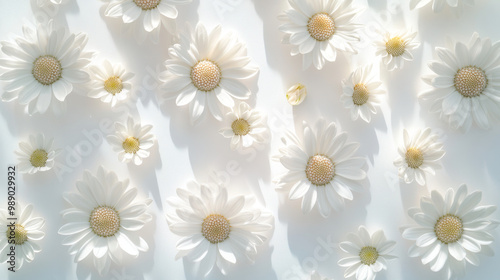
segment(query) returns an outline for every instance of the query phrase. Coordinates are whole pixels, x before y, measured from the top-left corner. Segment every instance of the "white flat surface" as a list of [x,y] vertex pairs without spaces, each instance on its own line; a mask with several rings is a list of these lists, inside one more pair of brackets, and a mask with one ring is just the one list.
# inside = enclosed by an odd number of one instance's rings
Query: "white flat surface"
[[[154,200],[151,209],[155,219],[143,229],[151,250],[121,268],[116,266],[105,279],[199,279],[188,262],[174,260],[177,237],[169,231],[164,216],[165,200],[189,179],[208,180],[213,170],[229,182],[230,193],[254,193],[262,204],[275,215],[275,232],[269,243],[261,247],[255,264],[243,263],[232,269],[226,279],[305,279],[305,274],[313,267],[332,279],[343,279],[343,270],[335,263],[345,255],[337,248],[322,248],[323,241],[340,242],[360,225],[365,225],[371,230],[384,229],[388,238],[398,242],[394,253],[400,258],[389,262],[388,270],[379,274],[377,279],[406,280],[443,279],[440,274],[432,272],[417,259],[407,257],[407,250],[412,243],[402,239],[399,227],[413,223],[406,214],[407,209],[418,205],[419,198],[434,189],[441,191],[467,183],[470,190],[483,190],[483,204],[497,204],[500,198],[499,147],[500,123],[495,123],[493,130],[483,131],[474,127],[466,134],[453,131],[419,102],[416,96],[425,86],[419,77],[428,70],[426,63],[433,58],[433,47],[445,45],[445,35],[464,41],[469,39],[475,30],[484,37],[500,40],[498,30],[500,1],[477,0],[476,6],[457,19],[447,8],[442,14],[434,14],[429,7],[410,13],[407,0],[357,0],[357,4],[371,7],[358,17],[365,26],[360,54],[355,56],[340,55],[335,63],[328,63],[322,71],[301,69],[301,58],[289,56],[290,46],[280,44],[282,36],[276,15],[289,7],[285,0],[225,0],[195,1],[188,6],[180,7],[180,19],[194,25],[198,20],[211,27],[219,23],[229,30],[234,30],[247,45],[249,54],[260,67],[260,74],[251,104],[267,112],[273,135],[270,145],[247,154],[231,152],[228,140],[218,134],[221,124],[210,118],[195,128],[189,125],[187,109],[176,107],[173,100],[160,107],[157,101],[158,85],[152,78],[157,70],[163,71],[163,62],[167,56],[170,38],[163,33],[161,45],[138,45],[130,34],[122,34],[122,22],[103,17],[103,4],[99,1],[79,0],[61,8],[56,20],[68,25],[72,32],[86,32],[89,36],[88,50],[98,51],[97,62],[105,58],[121,63],[135,74],[135,97],[129,109],[111,111],[109,105],[74,93],[67,98],[68,112],[62,119],[47,115],[31,117],[23,113],[22,107],[16,103],[0,103],[0,184],[5,187],[7,166],[16,162],[14,154],[20,140],[25,140],[29,134],[41,132],[54,137],[56,146],[67,151],[86,142],[85,132],[109,134],[99,128],[102,121],[124,121],[129,114],[155,126],[153,132],[158,140],[151,157],[141,166],[120,163],[106,140],[91,144],[91,151],[74,164],[68,161],[67,152],[58,159],[72,170],[59,176],[55,171],[33,175],[18,175],[18,200],[34,204],[36,213],[46,219],[46,236],[41,242],[43,251],[36,255],[35,261],[14,274],[7,272],[7,265],[0,265],[0,279],[100,279],[87,263],[75,265],[57,233],[63,222],[59,213],[65,206],[61,193],[75,190],[75,181],[81,179],[83,170],[96,171],[98,164],[117,172],[122,179],[130,178],[132,184]],[[360,142],[361,146],[357,154],[368,158],[370,185],[341,211],[323,220],[315,209],[308,217],[301,214],[299,201],[290,202],[286,195],[275,192],[271,180],[285,171],[281,165],[270,160],[281,145],[279,139],[286,129],[292,129],[303,121],[313,122],[320,117],[335,122],[350,135],[348,140]],[[405,64],[404,70],[389,73],[382,67],[381,78],[389,93],[378,115],[368,125],[360,120],[353,122],[339,100],[341,92],[340,82],[357,66],[378,61],[369,42],[377,36],[368,30],[379,27],[417,29],[422,46],[414,53],[415,61]],[[399,183],[396,170],[392,163],[404,129],[423,128],[428,125],[441,135],[447,153],[442,161],[444,167],[428,179],[427,187]],[[22,34],[21,26],[24,20],[34,22],[33,12],[27,1],[0,1],[0,40],[11,40],[14,34]],[[498,275],[500,236],[496,230],[495,257],[481,257],[480,267],[468,265],[466,279],[495,279]],[[299,81],[307,86],[309,94],[304,103],[292,109],[283,97],[286,89]],[[6,188],[1,187],[0,208],[6,206]],[[223,279],[219,273],[213,273],[207,279]],[[491,216],[500,221],[500,211]],[[180,30],[185,30],[185,24],[179,24]]]

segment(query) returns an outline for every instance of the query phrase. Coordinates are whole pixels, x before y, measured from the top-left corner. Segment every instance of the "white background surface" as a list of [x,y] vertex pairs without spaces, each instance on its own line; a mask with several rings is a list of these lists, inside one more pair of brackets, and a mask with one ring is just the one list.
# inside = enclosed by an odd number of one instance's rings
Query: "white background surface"
[[[194,128],[189,125],[187,108],[177,108],[172,100],[160,106],[157,100],[157,84],[152,78],[157,70],[162,71],[171,37],[163,32],[159,46],[148,42],[139,46],[130,34],[122,33],[122,21],[103,17],[103,2],[91,0],[77,0],[61,8],[56,18],[58,23],[67,24],[72,32],[86,32],[90,38],[86,50],[97,51],[96,62],[105,58],[121,63],[130,71],[136,73],[134,96],[128,106],[114,111],[98,100],[87,98],[83,92],[67,97],[68,111],[62,118],[46,115],[29,117],[16,102],[0,104],[0,182],[6,182],[7,166],[16,163],[14,153],[20,140],[25,141],[30,133],[40,133],[55,137],[55,145],[66,152],[57,159],[73,171],[65,173],[53,171],[31,175],[18,175],[18,200],[34,204],[36,213],[46,219],[45,237],[41,242],[43,251],[35,256],[35,261],[14,274],[8,273],[6,264],[0,265],[0,279],[100,279],[88,263],[74,264],[57,231],[63,222],[59,212],[66,207],[61,194],[75,190],[75,181],[80,180],[84,169],[96,172],[98,164],[116,172],[121,179],[130,178],[132,184],[154,200],[151,210],[154,214],[154,220],[143,229],[151,249],[123,267],[114,267],[106,279],[200,279],[189,263],[174,259],[177,237],[169,231],[164,216],[165,200],[190,178],[206,182],[214,170],[227,181],[231,193],[253,193],[264,206],[275,215],[275,232],[270,242],[260,248],[255,264],[241,263],[230,271],[226,279],[304,279],[311,268],[317,268],[323,275],[336,279],[343,279],[343,270],[336,263],[344,254],[337,248],[326,250],[320,246],[322,240],[337,243],[344,240],[348,232],[355,232],[359,225],[365,225],[372,231],[382,228],[390,239],[398,242],[394,253],[400,258],[389,262],[388,270],[379,274],[377,279],[406,280],[443,279],[441,274],[432,272],[417,259],[407,257],[407,251],[412,243],[401,238],[400,227],[412,223],[406,212],[408,208],[418,206],[419,198],[434,189],[441,191],[467,183],[470,190],[483,190],[483,204],[498,204],[500,196],[499,147],[500,123],[495,123],[493,129],[486,132],[474,127],[466,134],[453,131],[416,98],[417,94],[426,87],[419,77],[429,72],[426,63],[433,58],[433,47],[445,45],[445,35],[467,42],[474,31],[495,41],[500,39],[498,32],[500,1],[480,0],[459,19],[448,8],[440,14],[434,14],[429,7],[416,11],[408,11],[408,1],[356,0],[357,4],[370,8],[359,16],[359,21],[365,24],[358,56],[339,55],[336,62],[327,64],[321,72],[313,69],[302,71],[301,58],[289,56],[290,47],[280,43],[283,34],[278,31],[277,15],[289,7],[285,0],[199,0],[179,8],[179,28],[186,31],[184,21],[193,25],[200,21],[211,27],[221,23],[225,30],[234,30],[248,46],[248,53],[261,68],[251,104],[268,113],[273,136],[269,145],[246,154],[230,151],[229,141],[217,133],[222,124],[210,118]],[[368,183],[363,193],[357,193],[342,213],[335,213],[326,219],[321,218],[316,209],[307,217],[300,212],[300,202],[288,200],[287,195],[275,192],[272,180],[286,170],[281,165],[270,160],[281,145],[279,139],[286,129],[293,129],[303,121],[314,122],[320,117],[336,122],[349,136],[349,140],[362,143],[357,155],[368,157]],[[381,67],[381,78],[389,93],[380,111],[369,125],[360,120],[353,122],[339,100],[341,89],[340,81],[359,65],[378,61],[370,43],[376,36],[371,30],[381,26],[391,29],[408,28],[419,31],[420,48],[414,52],[415,60],[406,64],[402,71],[390,73]],[[104,121],[125,121],[128,114],[154,125],[153,132],[158,139],[151,155],[141,166],[120,163],[106,140],[90,144],[90,152],[75,163],[68,161],[69,152],[86,139],[84,133],[91,131],[108,135],[109,131],[100,130],[99,124]],[[442,161],[444,167],[428,179],[428,186],[407,185],[397,180],[397,170],[392,164],[402,137],[402,128],[415,129],[429,126],[442,136],[447,154]],[[0,40],[11,40],[15,34],[20,35],[23,22],[34,22],[33,10],[27,1],[4,1],[0,2]],[[497,279],[500,247],[498,229],[494,234],[497,241],[494,245],[495,257],[481,257],[480,267],[468,266],[466,279]],[[284,97],[285,90],[296,82],[303,82],[310,93],[304,103],[292,109]],[[6,188],[0,188],[0,207],[6,207]],[[208,279],[223,279],[219,273],[212,273]],[[500,211],[491,216],[500,221]]]

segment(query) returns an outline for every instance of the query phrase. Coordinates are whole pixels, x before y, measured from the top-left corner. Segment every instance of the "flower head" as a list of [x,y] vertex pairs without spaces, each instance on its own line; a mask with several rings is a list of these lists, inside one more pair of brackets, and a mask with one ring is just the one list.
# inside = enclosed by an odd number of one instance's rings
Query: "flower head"
[[113,65],[106,59],[101,67],[93,65],[89,67],[92,74],[92,89],[88,94],[89,97],[94,98],[99,98],[106,103],[110,103],[113,108],[118,101],[126,99],[131,89],[131,85],[130,81],[135,74],[128,72],[120,65]]
[[53,145],[53,139],[46,139],[43,134],[39,134],[35,135],[29,135],[29,142],[19,142],[20,151],[15,152],[18,157],[19,163],[18,167],[20,172],[25,173],[33,174],[41,171],[41,172],[50,170],[54,165],[54,160],[60,150],[54,150]]
[[415,40],[417,32],[401,32],[392,34],[387,32],[380,41],[376,42],[376,55],[381,56],[383,61],[387,66],[389,71],[392,71],[396,69],[402,69],[405,61],[412,61],[413,59],[412,51],[420,46],[419,42]]

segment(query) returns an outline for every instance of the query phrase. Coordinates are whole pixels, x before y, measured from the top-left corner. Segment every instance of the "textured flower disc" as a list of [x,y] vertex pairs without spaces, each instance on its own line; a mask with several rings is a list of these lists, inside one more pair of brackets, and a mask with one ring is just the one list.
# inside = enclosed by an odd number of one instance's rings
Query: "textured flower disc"
[[104,89],[111,94],[114,95],[121,92],[123,89],[123,85],[122,81],[119,77],[115,76],[110,77],[104,81]]
[[45,150],[41,149],[34,150],[30,157],[30,162],[33,167],[45,167],[48,159],[48,154]]
[[369,97],[369,93],[367,88],[366,85],[362,84],[356,84],[354,87],[353,96],[352,94],[353,102],[356,105],[363,105],[368,101]]
[[35,79],[40,83],[44,85],[50,85],[54,83],[61,78],[62,71],[62,67],[60,62],[55,57],[48,55],[44,55],[46,56],[41,56],[36,59],[33,64],[32,73]]
[[[14,227],[15,227],[14,232],[14,241],[15,245],[21,245],[25,242],[26,242],[28,238],[27,235],[27,230],[21,225],[16,223]],[[10,235],[11,231],[9,227],[6,233],[7,233],[7,238],[9,241],[12,240],[12,236]]]
[[149,10],[157,8],[158,5],[160,4],[161,0],[133,0],[133,1],[137,6],[143,10]]
[[247,135],[250,131],[250,126],[248,122],[244,119],[237,119],[232,123],[231,127],[235,135]]
[[403,39],[397,36],[390,39],[390,40],[386,42],[386,47],[387,53],[395,57],[403,55],[403,54],[405,50],[405,45],[406,45]]
[[437,239],[446,244],[451,243],[457,242],[462,236],[463,232],[463,224],[461,219],[454,215],[448,214],[439,218],[435,225],[434,229]]
[[462,68],[458,70],[454,78],[454,84],[456,89],[462,96],[467,97],[476,97],[482,94],[488,83],[488,81],[485,72],[480,68],[473,66],[468,66]]
[[136,153],[140,148],[140,142],[137,138],[133,137],[129,137],[125,139],[122,145],[123,148],[125,152],[130,153]]
[[369,246],[364,246],[360,251],[359,256],[362,264],[369,265],[375,264],[379,256],[378,252],[376,249],[376,248]]
[[195,87],[201,91],[205,91],[207,92],[212,90],[219,86],[220,81],[222,76],[221,71],[218,65],[213,62],[209,60],[200,60],[196,65],[192,67],[191,72],[191,79]]
[[90,225],[94,233],[99,236],[103,237],[107,237],[112,236],[119,230],[120,224],[120,218],[117,212],[112,208],[105,206],[99,206],[94,209],[91,213],[90,218]]
[[328,40],[332,37],[335,32],[335,25],[334,21],[328,14],[324,13],[317,13],[310,18],[308,22],[307,27],[308,31],[312,38],[316,39],[318,41],[323,41]]
[[223,216],[218,214],[211,214],[204,219],[202,225],[202,233],[205,238],[210,242],[214,244],[217,243],[222,242],[228,238],[231,230],[229,221]]
[[415,168],[419,168],[423,163],[424,159],[423,154],[419,149],[415,148],[409,148],[406,153],[405,156],[406,164],[407,162],[408,166],[415,169]]
[[323,155],[316,155],[309,158],[306,169],[306,175],[308,180],[313,184],[317,186],[323,186],[327,184],[332,180],[335,175],[335,167],[333,162],[327,157]]

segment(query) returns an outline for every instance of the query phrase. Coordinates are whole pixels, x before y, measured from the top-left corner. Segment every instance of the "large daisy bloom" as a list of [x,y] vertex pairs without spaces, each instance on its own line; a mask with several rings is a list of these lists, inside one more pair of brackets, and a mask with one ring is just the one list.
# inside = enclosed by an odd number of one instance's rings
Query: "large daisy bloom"
[[258,73],[258,67],[253,64],[247,54],[246,48],[243,43],[239,42],[233,34],[222,34],[221,26],[216,26],[209,34],[202,24],[198,24],[195,30],[181,35],[181,42],[169,48],[170,58],[165,63],[166,71],[162,73],[160,78],[165,82],[164,87],[166,97],[176,97],[176,106],[184,106],[189,104],[190,119],[192,124],[199,120],[205,111],[209,111],[217,120],[222,120],[225,108],[234,108],[234,99],[248,99],[251,91],[244,85],[243,81],[254,76]]
[[307,69],[312,63],[318,70],[322,69],[326,61],[332,62],[336,60],[338,50],[347,52],[356,53],[354,46],[360,39],[357,33],[360,25],[354,22],[354,18],[362,11],[352,7],[352,0],[347,0],[343,1],[337,0],[287,0],[292,8],[287,10],[277,18],[285,22],[278,28],[285,33],[282,43],[292,45],[291,55],[294,56],[299,54],[303,54],[303,69]]
[[382,82],[377,78],[375,78],[373,67],[374,66],[370,65],[365,67],[361,67],[355,70],[347,79],[342,81],[343,93],[340,98],[346,108],[350,109],[350,114],[353,121],[361,117],[364,121],[369,122],[371,121],[371,115],[377,113],[376,107],[380,105],[383,96],[386,92],[381,88]]
[[92,74],[92,78],[91,91],[89,91],[88,96],[92,98],[100,98],[102,102],[110,103],[113,108],[118,101],[126,99],[131,89],[131,80],[134,76],[134,73],[126,72],[122,65],[118,64],[113,65],[106,59],[100,67],[94,65],[90,66],[90,71]]
[[322,119],[316,123],[315,131],[308,125],[304,123],[301,136],[296,136],[289,132],[283,140],[285,146],[280,149],[279,160],[288,171],[275,181],[278,190],[286,190],[290,188],[289,195],[291,200],[302,198],[302,203],[301,207],[304,214],[309,213],[316,204],[321,215],[325,217],[330,215],[332,208],[338,212],[344,208],[344,199],[353,200],[352,190],[358,191],[362,190],[361,180],[365,179],[366,173],[363,169],[367,160],[363,158],[353,156],[360,144],[347,142],[347,134],[338,132],[334,123],[328,124]]
[[423,130],[419,130],[411,137],[406,129],[403,130],[403,145],[398,150],[399,157],[394,161],[394,165],[398,168],[399,177],[404,180],[405,183],[409,184],[415,180],[420,185],[425,185],[426,179],[426,172],[435,176],[435,169],[441,168],[439,161],[444,155],[443,144],[438,141],[438,134],[432,134],[430,127]]
[[226,114],[225,119],[227,126],[219,131],[226,138],[231,138],[230,146],[232,150],[250,147],[255,143],[262,143],[268,140],[270,134],[267,125],[267,116],[259,111],[251,109],[247,103],[241,102],[239,105],[234,107],[232,111]]
[[424,81],[435,88],[420,94],[421,98],[430,100],[433,104],[431,110],[440,112],[441,117],[448,121],[452,128],[468,131],[473,121],[481,128],[486,129],[490,128],[490,119],[494,116],[500,116],[500,42],[492,43],[489,38],[481,39],[478,34],[474,33],[468,45],[458,42],[450,49],[436,47],[436,52],[441,61],[431,61],[428,66],[435,74],[429,77],[424,77]]
[[136,40],[142,43],[149,35],[154,43],[158,43],[160,31],[162,27],[172,34],[174,34],[176,29],[175,20],[178,16],[178,12],[176,6],[190,3],[192,0],[111,0],[107,6],[105,12],[104,12],[107,17],[122,19],[123,23],[128,24],[133,32]]
[[150,133],[153,126],[151,125],[143,125],[134,121],[132,117],[129,117],[126,124],[115,123],[116,134],[107,136],[107,139],[113,147],[114,151],[118,153],[118,157],[121,162],[125,162],[127,163],[133,161],[135,165],[141,165],[145,158],[149,157],[150,153],[149,149],[154,145],[155,136]]
[[420,208],[410,208],[408,214],[419,226],[405,228],[402,234],[404,238],[416,241],[411,247],[408,254],[412,257],[420,257],[423,264],[430,264],[431,270],[435,272],[444,270],[448,279],[454,279],[465,274],[466,263],[479,265],[478,252],[493,256],[493,251],[489,245],[494,241],[491,231],[498,226],[498,222],[487,219],[498,207],[491,205],[479,206],[482,194],[479,190],[469,194],[466,185],[461,185],[455,194],[453,188],[448,189],[444,197],[438,191],[432,191],[430,197],[423,197],[420,201]]
[[0,263],[4,263],[11,260],[9,255],[11,246],[15,246],[15,270],[20,270],[25,262],[29,263],[33,261],[36,253],[40,252],[42,248],[36,243],[40,240],[43,239],[45,235],[42,229],[45,223],[43,218],[33,216],[33,206],[29,204],[25,206],[17,203],[16,210],[17,220],[8,220],[13,217],[8,214],[7,210],[0,210],[0,228],[2,228],[0,235]]
[[26,173],[33,174],[39,172],[48,171],[53,167],[55,162],[55,158],[59,152],[59,150],[55,150],[53,146],[53,138],[48,139],[42,134],[38,134],[34,135],[29,135],[29,142],[20,142],[19,145],[20,150],[15,152],[18,157],[19,162],[18,164],[18,168],[21,173]]
[[140,251],[148,251],[148,246],[145,240],[137,234],[152,217],[148,212],[148,205],[153,201],[149,199],[140,199],[136,188],[128,187],[129,181],[119,181],[115,173],[106,171],[103,167],[99,167],[95,176],[86,170],[83,175],[83,180],[76,182],[77,191],[65,194],[64,199],[72,206],[62,211],[62,216],[67,222],[59,229],[58,234],[66,236],[62,241],[63,245],[70,246],[69,251],[71,255],[75,255],[74,261],[79,262],[89,257],[93,259],[94,265],[101,276],[108,273],[111,263],[120,264],[125,255],[138,256]]
[[383,35],[381,40],[380,40],[375,43],[376,49],[376,55],[381,56],[384,63],[388,68],[389,71],[392,71],[396,69],[402,69],[405,61],[409,62],[413,60],[413,56],[411,52],[420,46],[419,42],[415,40],[417,32],[405,31],[407,32],[400,32],[392,34],[387,32]]
[[387,240],[383,231],[379,230],[375,232],[371,235],[364,226],[360,226],[357,234],[350,233],[346,241],[339,243],[341,250],[352,255],[350,256],[339,260],[338,263],[341,267],[347,267],[343,277],[348,278],[354,276],[358,280],[374,280],[379,271],[387,269],[387,260],[397,258],[390,254],[397,242]]
[[182,237],[177,243],[178,253],[175,258],[185,257],[190,261],[199,262],[199,272],[206,277],[216,266],[223,274],[227,274],[229,267],[246,259],[252,261],[257,253],[257,246],[262,245],[271,235],[274,223],[272,215],[254,205],[255,198],[241,195],[229,197],[226,189],[218,185],[210,184],[200,184],[192,181],[187,184],[187,189],[181,188],[176,190],[178,196],[167,199],[172,208],[167,214],[167,221],[172,232]]
[[432,10],[437,13],[442,11],[446,3],[447,5],[455,11],[457,15],[461,15],[463,11],[466,6],[472,7],[474,4],[474,0],[410,0],[410,10],[421,8],[428,4],[432,3]]
[[50,106],[57,115],[65,109],[64,100],[73,90],[74,85],[89,82],[89,75],[85,70],[92,57],[92,53],[83,51],[87,41],[87,37],[84,33],[70,34],[65,27],[54,27],[52,20],[46,25],[39,24],[35,29],[29,26],[23,26],[23,37],[16,37],[15,43],[4,41],[0,42],[2,52],[6,54],[8,58],[0,59],[0,67],[7,71],[0,75],[0,80],[7,81],[1,100],[10,101],[17,99],[20,104],[27,105],[29,114],[39,113],[44,114]]

